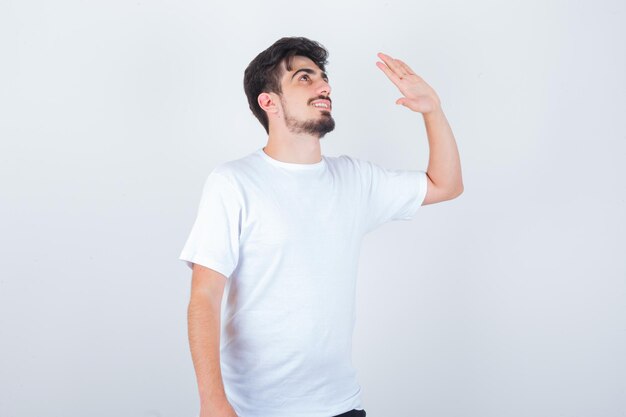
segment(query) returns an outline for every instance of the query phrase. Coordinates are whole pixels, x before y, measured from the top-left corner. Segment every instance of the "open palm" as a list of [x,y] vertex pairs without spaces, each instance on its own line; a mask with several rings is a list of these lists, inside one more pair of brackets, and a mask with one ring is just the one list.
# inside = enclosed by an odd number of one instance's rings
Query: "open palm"
[[437,110],[440,106],[440,99],[432,88],[406,64],[402,61],[382,53],[376,54],[383,62],[378,61],[376,64],[397,87],[404,96],[396,101],[396,104],[400,104],[414,111],[425,114]]

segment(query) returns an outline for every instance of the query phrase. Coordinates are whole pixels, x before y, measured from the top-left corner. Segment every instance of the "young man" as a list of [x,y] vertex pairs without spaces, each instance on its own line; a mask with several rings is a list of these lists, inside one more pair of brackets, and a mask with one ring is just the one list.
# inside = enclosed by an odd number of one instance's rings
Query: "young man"
[[366,416],[351,360],[352,334],[355,318],[355,290],[359,250],[364,234],[391,220],[410,220],[422,205],[453,199],[463,191],[459,157],[455,142],[435,91],[401,61],[381,53],[377,65],[405,96],[396,102],[424,116],[430,148],[429,170],[387,170],[371,162],[342,155],[338,157],[322,156],[319,140],[333,129],[331,89],[325,70],[327,52],[319,43],[303,38],[282,38],[257,56],[244,72],[244,88],[252,111],[269,135],[267,145],[240,159],[219,164],[206,179],[196,220],[180,257],[192,268],[192,287],[188,313],[189,339],[200,395],[202,417],[309,417]]

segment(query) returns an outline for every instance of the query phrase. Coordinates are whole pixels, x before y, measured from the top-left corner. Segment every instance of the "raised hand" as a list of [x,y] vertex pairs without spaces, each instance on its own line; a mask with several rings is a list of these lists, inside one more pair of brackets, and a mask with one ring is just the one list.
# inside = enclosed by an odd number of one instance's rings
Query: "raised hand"
[[403,105],[411,110],[425,114],[440,109],[441,104],[439,98],[433,89],[419,76],[413,72],[409,66],[399,59],[395,59],[388,55],[381,53],[376,54],[383,62],[378,61],[376,64],[397,87],[404,96],[396,101],[396,104]]

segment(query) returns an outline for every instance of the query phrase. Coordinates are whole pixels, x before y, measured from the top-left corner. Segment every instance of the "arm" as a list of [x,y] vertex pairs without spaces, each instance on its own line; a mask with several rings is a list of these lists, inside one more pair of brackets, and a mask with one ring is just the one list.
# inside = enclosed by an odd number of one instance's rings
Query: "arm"
[[430,151],[427,173],[428,179],[428,187],[433,192],[427,192],[424,202],[424,205],[452,199],[458,197],[463,191],[463,187],[459,153],[452,131],[443,111],[439,108],[423,115],[426,127]]
[[196,374],[200,398],[201,411],[199,417],[238,417],[228,402],[225,393],[221,374],[220,361],[220,324],[221,302],[226,280],[225,276],[213,270],[194,263],[193,269],[191,295],[188,310],[188,332],[190,348]]
[[430,150],[429,164],[427,171],[428,187],[424,205],[452,199],[460,195],[464,190],[461,172],[460,159],[453,133],[441,107],[440,99],[435,92],[421,77],[416,74],[402,61],[381,53],[377,54],[385,63],[377,62],[377,65],[398,88],[405,96],[397,100],[395,104],[400,104],[416,112],[422,113],[426,127]]

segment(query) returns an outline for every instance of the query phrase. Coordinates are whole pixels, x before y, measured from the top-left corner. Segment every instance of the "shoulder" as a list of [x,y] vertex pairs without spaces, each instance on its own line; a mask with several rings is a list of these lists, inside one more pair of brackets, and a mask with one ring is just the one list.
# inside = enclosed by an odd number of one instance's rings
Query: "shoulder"
[[349,171],[360,177],[369,180],[387,170],[376,163],[371,161],[368,159],[343,154],[337,157],[337,163],[341,165],[344,170]]
[[338,156],[324,156],[329,166],[335,167],[339,169],[345,170],[362,171],[368,168],[369,161],[345,154],[342,154]]
[[215,166],[209,175],[217,175],[222,177],[234,185],[240,183],[242,179],[248,176],[255,171],[255,165],[258,164],[255,157],[255,153],[250,154],[237,159],[222,162]]

